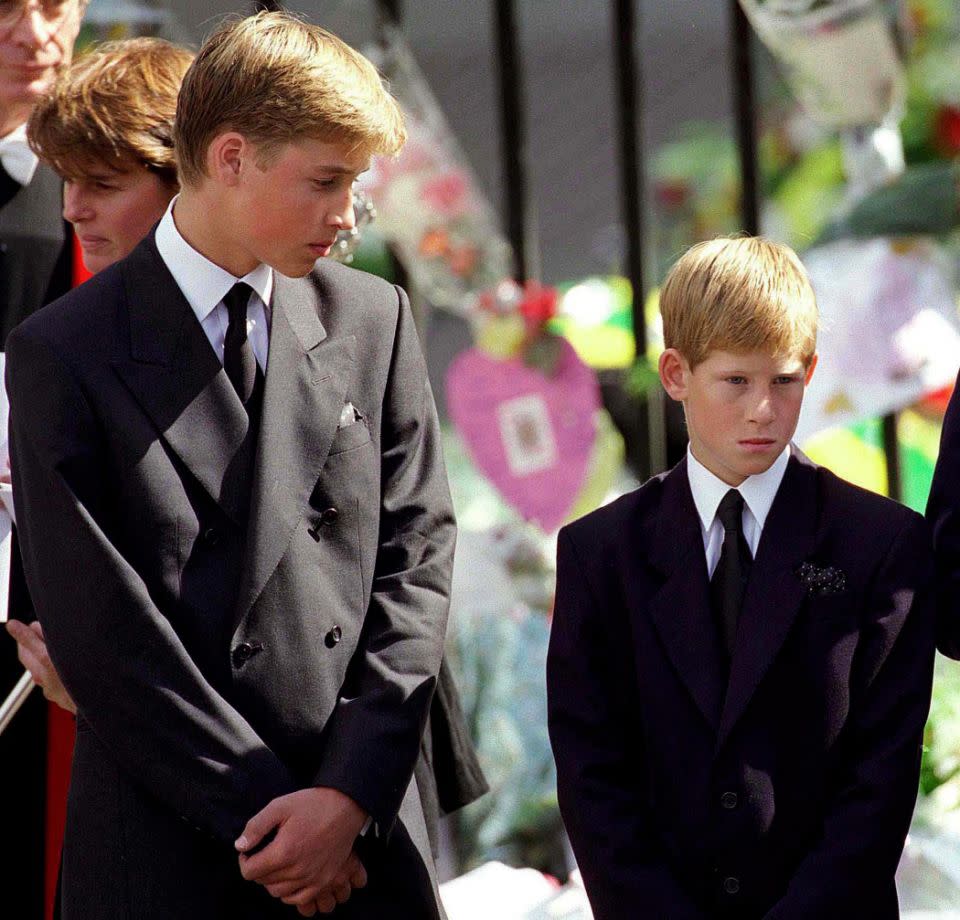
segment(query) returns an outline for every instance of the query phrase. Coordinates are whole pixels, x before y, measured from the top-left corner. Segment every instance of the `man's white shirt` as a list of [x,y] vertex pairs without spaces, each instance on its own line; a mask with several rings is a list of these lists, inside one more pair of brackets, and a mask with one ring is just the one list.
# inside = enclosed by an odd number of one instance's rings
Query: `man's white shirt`
[[26,124],[24,124],[0,139],[0,162],[10,177],[23,186],[28,185],[32,179],[39,163],[37,156],[33,152],[28,145]]
[[156,229],[155,241],[161,257],[200,323],[222,365],[224,357],[224,340],[228,325],[228,311],[222,300],[238,280],[247,283],[254,291],[247,308],[247,334],[257,361],[262,371],[266,373],[269,345],[270,305],[274,282],[273,268],[262,263],[242,278],[238,279],[208,259],[189,244],[179,232],[173,216],[174,198]]
[[[688,447],[687,460],[688,478],[701,529],[709,577],[713,575],[721,554],[724,533],[723,526],[717,517],[717,509],[725,494],[732,488],[700,463]],[[764,473],[747,477],[737,488],[744,500],[742,519],[744,536],[752,556],[755,557],[765,523],[789,462],[790,450],[789,445]]]

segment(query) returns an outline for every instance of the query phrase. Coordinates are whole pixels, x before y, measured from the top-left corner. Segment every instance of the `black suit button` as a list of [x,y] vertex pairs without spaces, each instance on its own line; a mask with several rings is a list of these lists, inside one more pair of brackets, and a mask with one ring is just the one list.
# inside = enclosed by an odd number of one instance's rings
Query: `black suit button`
[[736,809],[738,805],[738,795],[734,792],[724,792],[720,799],[720,803],[723,809],[730,810]]
[[724,892],[729,895],[736,895],[740,890],[740,881],[735,877],[730,877],[724,878],[723,885]]
[[202,534],[202,541],[209,546],[215,546],[219,541],[220,536],[217,529],[213,527],[209,527],[204,530]]
[[327,634],[324,641],[327,648],[333,648],[341,641],[342,633],[340,626],[334,626]]
[[328,526],[333,525],[337,520],[339,516],[339,512],[336,508],[332,507],[324,510],[321,515],[321,524]]
[[254,642],[244,642],[237,646],[233,651],[232,656],[233,662],[236,667],[240,667],[246,663],[260,651],[262,650],[262,644]]

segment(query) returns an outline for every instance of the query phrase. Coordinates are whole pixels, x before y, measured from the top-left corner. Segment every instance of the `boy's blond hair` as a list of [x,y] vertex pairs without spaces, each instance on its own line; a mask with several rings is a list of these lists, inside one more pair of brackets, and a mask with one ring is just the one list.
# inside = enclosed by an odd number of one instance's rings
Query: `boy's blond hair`
[[268,12],[224,24],[207,40],[183,81],[175,124],[175,144],[182,183],[196,187],[206,175],[206,155],[211,142],[221,131],[237,131],[259,147],[259,165],[265,166],[280,146],[304,137],[343,144],[362,154],[396,154],[407,137],[400,108],[385,88],[377,70],[365,57],[325,30],[286,13]]
[[818,312],[815,296],[805,269],[792,249],[761,237],[716,238],[691,247],[672,267],[661,290],[660,301],[665,347],[678,349],[692,369],[705,359],[713,349],[738,353],[761,350],[772,355],[796,355],[808,366],[816,351]]
[[139,165],[149,169],[175,188],[177,181],[172,134],[178,88],[194,56],[187,50],[157,38],[140,38],[104,44],[82,56],[61,72],[51,90],[34,108],[28,123],[28,140],[33,151],[66,179],[76,179],[97,166],[123,170]]

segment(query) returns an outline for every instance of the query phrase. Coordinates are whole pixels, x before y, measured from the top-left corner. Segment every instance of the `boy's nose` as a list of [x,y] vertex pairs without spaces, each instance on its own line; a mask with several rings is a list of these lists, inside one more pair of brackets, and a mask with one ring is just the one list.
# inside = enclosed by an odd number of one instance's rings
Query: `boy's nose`
[[770,394],[764,393],[757,401],[754,406],[754,410],[752,414],[754,420],[762,424],[768,423],[775,418],[775,414],[772,401]]
[[338,227],[339,230],[350,231],[355,227],[356,219],[354,208],[354,202],[353,191],[351,188],[345,195],[343,200],[336,209],[330,216],[331,223]]
[[64,219],[71,223],[75,223],[89,216],[89,208],[82,193],[78,190],[70,183],[66,183],[64,187],[63,198],[63,215]]

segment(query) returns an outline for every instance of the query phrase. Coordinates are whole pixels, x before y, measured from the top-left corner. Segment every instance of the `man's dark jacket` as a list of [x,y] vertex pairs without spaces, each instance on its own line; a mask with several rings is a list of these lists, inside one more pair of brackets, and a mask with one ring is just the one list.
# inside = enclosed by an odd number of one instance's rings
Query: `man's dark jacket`
[[[248,819],[276,796],[311,785],[338,787],[371,813],[375,828],[358,843],[371,883],[337,913],[348,917],[440,916],[434,871],[413,772],[442,654],[455,531],[432,396],[405,294],[380,280],[327,261],[306,279],[275,278],[265,390],[252,486],[247,495],[235,488],[248,417],[192,311],[161,261],[151,234],[130,256],[24,322],[8,339],[7,381],[12,405],[12,457],[26,575],[53,661],[80,710],[63,863],[63,920],[296,917],[298,913],[240,878],[232,843]],[[343,427],[348,402],[360,418]]]
[[923,727],[929,706],[934,648],[928,539],[923,519],[910,510],[844,482],[794,450],[766,522],[747,584],[728,681],[715,619],[711,611],[704,547],[684,462],[643,487],[560,531],[557,598],[548,662],[550,732],[557,763],[561,809],[597,920],[645,916],[678,920],[725,918],[784,920],[891,920],[899,916],[894,877],[917,793]]
[[[49,167],[40,162],[30,182],[22,187],[0,167],[0,351],[10,329],[36,310],[70,290],[72,266],[70,240],[62,214],[62,182]],[[5,907],[24,920],[38,920],[43,914],[47,729],[47,704],[40,693],[35,691],[0,738],[0,788],[7,790],[3,811],[5,824],[17,830],[17,843],[3,856],[5,878],[18,880],[5,897]],[[34,617],[20,565],[19,552],[13,552],[9,595],[9,615],[28,621]],[[11,690],[23,671],[14,641],[0,630],[0,699]]]

